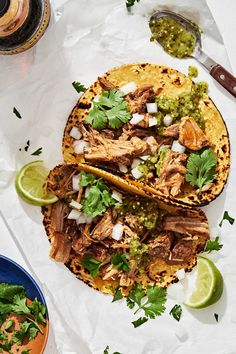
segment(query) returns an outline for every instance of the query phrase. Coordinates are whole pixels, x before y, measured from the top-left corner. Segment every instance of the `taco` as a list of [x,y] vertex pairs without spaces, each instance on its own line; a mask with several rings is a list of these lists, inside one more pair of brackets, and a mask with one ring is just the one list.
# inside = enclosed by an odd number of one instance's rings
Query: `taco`
[[[51,245],[50,256],[55,260],[64,264],[81,280],[92,287],[104,293],[114,294],[118,285],[125,296],[135,284],[141,284],[144,289],[149,285],[157,285],[162,288],[178,280],[176,272],[181,269],[189,272],[196,263],[197,253],[203,250],[209,237],[209,231],[207,219],[203,211],[198,209],[182,208],[166,205],[159,201],[143,196],[143,191],[132,184],[128,185],[122,178],[116,176],[117,182],[109,183],[110,175],[104,173],[104,177],[109,179],[98,178],[94,173],[98,169],[88,166],[84,172],[85,165],[61,165],[56,167],[50,172],[47,183],[48,189],[57,195],[59,199],[56,203],[42,208],[45,229]],[[119,189],[117,185],[121,187],[126,189]]]
[[218,110],[207,94],[207,85],[203,83],[195,83],[189,78],[177,71],[168,67],[145,63],[146,64],[131,64],[112,69],[97,79],[93,85],[86,90],[74,108],[66,124],[63,141],[63,155],[66,163],[84,163],[99,167],[100,170],[105,170],[112,175],[120,175],[128,182],[138,184],[147,194],[155,196],[162,201],[177,205],[202,206],[207,204],[217,197],[222,191],[227,180],[230,161],[230,150],[228,134],[225,124]]

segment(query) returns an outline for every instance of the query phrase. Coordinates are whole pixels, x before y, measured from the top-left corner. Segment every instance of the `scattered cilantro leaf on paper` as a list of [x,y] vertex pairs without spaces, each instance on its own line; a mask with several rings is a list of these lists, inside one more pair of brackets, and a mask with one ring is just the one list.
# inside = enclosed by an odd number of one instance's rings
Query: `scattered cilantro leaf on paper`
[[139,319],[132,322],[132,323],[134,327],[135,328],[136,328],[148,321],[148,318],[146,317],[140,317]]
[[218,251],[223,247],[223,246],[224,245],[219,243],[219,238],[218,236],[214,239],[216,240],[208,240],[205,247],[204,251],[209,253],[213,251],[213,250]]
[[[134,313],[135,314],[141,310],[143,310],[147,319],[149,318],[153,319],[157,316],[160,316],[165,310],[165,305],[167,296],[167,292],[166,288],[159,288],[156,286],[148,286],[146,292],[140,284],[135,284],[131,290],[127,298],[127,303],[128,307],[132,309],[137,305],[138,307]],[[142,320],[139,319],[139,321],[137,324],[141,325]]]
[[83,92],[86,90],[86,87],[82,84],[79,82],[74,81],[72,84],[72,85],[74,88],[78,93]]
[[112,301],[113,302],[117,301],[123,298],[122,292],[121,292],[119,284],[115,289],[115,293]]
[[104,354],[109,354],[109,347],[108,344],[104,350]]
[[118,129],[124,124],[128,122],[131,116],[131,114],[128,108],[128,103],[124,100],[123,96],[124,94],[120,91],[113,89],[109,91],[103,91],[99,98],[98,102],[93,102],[93,107],[90,111],[86,119],[86,123],[91,124],[94,129],[100,130],[106,128],[104,127],[109,127],[113,129]]
[[80,262],[80,263],[83,267],[89,271],[92,276],[93,277],[95,278],[99,273],[99,268],[101,267],[102,263],[95,259],[91,257],[84,257]]
[[218,321],[218,317],[220,316],[216,313],[214,313],[214,316],[217,323]]
[[185,180],[193,186],[199,187],[199,195],[201,194],[202,188],[205,185],[213,182],[217,175],[216,172],[217,157],[214,151],[210,147],[202,152],[195,152],[191,153],[188,159],[187,164],[187,173],[185,176]]
[[130,270],[130,266],[128,261],[125,255],[123,254],[114,254],[116,255],[112,255],[111,259],[111,263],[114,264],[117,269],[121,269],[121,270],[126,272]]
[[37,156],[41,154],[42,152],[42,147],[39,148],[32,153],[30,154],[33,156]]
[[175,320],[180,321],[180,320],[182,313],[182,309],[181,305],[175,304],[174,306],[169,313],[171,315],[172,315]]
[[13,110],[14,115],[15,114],[17,118],[22,119],[22,117],[18,110],[14,107]]
[[232,225],[234,224],[235,219],[231,217],[228,213],[228,211],[225,211],[222,219],[220,223],[219,224],[220,227],[222,227],[223,221],[226,220]]
[[129,11],[130,9],[135,3],[135,2],[139,2],[141,0],[127,0],[126,2],[126,6]]

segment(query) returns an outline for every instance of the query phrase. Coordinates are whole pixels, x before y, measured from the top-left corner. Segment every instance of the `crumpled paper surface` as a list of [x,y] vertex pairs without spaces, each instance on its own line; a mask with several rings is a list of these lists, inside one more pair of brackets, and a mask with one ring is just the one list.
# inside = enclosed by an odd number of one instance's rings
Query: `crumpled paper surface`
[[[192,59],[180,60],[168,56],[159,45],[149,42],[150,33],[147,22],[147,15],[158,8],[157,3],[162,7],[167,1],[142,0],[132,9],[132,14],[128,14],[123,0],[54,0],[52,4],[53,14],[49,28],[38,44],[27,52],[14,56],[0,57],[0,100],[1,104],[0,137],[0,208],[19,250],[24,253],[31,268],[41,283],[48,303],[55,342],[51,342],[45,353],[80,354],[101,354],[109,344],[111,353],[117,351],[124,354],[199,354],[235,354],[236,307],[235,303],[236,287],[236,258],[233,252],[236,248],[235,227],[224,222],[221,232],[221,240],[224,246],[220,252],[211,255],[224,276],[225,284],[224,294],[220,302],[207,309],[192,311],[184,307],[182,319],[178,324],[168,313],[177,300],[169,298],[166,313],[159,318],[150,321],[135,330],[130,322],[137,318],[127,306],[124,300],[111,304],[111,297],[99,293],[76,279],[64,266],[49,259],[49,246],[42,223],[42,217],[39,208],[30,206],[18,199],[14,189],[14,179],[16,170],[25,163],[35,159],[30,154],[41,146],[43,151],[39,158],[44,160],[49,168],[62,161],[61,148],[61,141],[66,120],[77,100],[78,95],[71,84],[74,80],[89,86],[97,77],[112,67],[126,63],[145,61],[168,65],[186,73],[190,64],[199,68],[199,79],[209,82],[209,93],[226,121],[230,133],[231,147],[235,146],[236,121],[235,116],[235,100],[214,81],[205,70]],[[196,21],[204,29],[203,48],[209,54],[228,69],[230,68],[223,42],[205,1],[181,1],[181,5],[173,0],[168,2],[169,7],[186,15]],[[211,226],[217,226],[225,210],[229,210],[229,215],[236,216],[235,201],[236,190],[235,185],[235,150],[232,148],[232,164],[230,178],[226,189],[218,199],[205,208]],[[3,255],[6,245],[12,236],[3,228],[0,238],[0,251]],[[22,114],[22,119],[18,119],[13,113],[13,106]],[[30,146],[28,152],[23,151],[28,139]],[[219,323],[215,322],[214,313],[219,313]]]

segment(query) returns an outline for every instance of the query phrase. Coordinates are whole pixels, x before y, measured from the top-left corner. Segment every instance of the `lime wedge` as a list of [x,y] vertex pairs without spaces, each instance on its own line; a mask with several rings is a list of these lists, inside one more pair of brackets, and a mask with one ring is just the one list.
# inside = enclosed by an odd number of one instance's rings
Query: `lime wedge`
[[49,171],[46,169],[41,160],[37,160],[29,163],[23,166],[18,172],[15,179],[15,187],[18,194],[24,201],[30,204],[41,206],[49,204],[56,202],[58,198],[53,194],[48,191],[46,187],[46,181]]
[[223,279],[221,274],[212,261],[202,256],[198,256],[197,270],[196,289],[188,298],[185,302],[185,306],[186,305],[193,308],[203,308],[213,304],[217,302],[220,298],[223,292]]

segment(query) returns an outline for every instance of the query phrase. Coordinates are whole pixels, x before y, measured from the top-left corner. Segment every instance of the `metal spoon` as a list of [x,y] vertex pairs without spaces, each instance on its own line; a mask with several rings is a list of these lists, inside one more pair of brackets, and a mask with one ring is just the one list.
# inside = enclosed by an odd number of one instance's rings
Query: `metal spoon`
[[201,39],[201,34],[199,30],[192,22],[181,15],[168,10],[164,10],[162,11],[158,11],[153,14],[150,19],[150,22],[166,17],[171,18],[186,28],[190,32],[195,36],[196,43],[195,44],[195,49],[191,57],[197,60],[201,64],[205,67],[212,77],[219,83],[229,92],[236,98],[236,78],[224,68],[219,64],[217,63],[207,55],[203,52],[202,48]]

